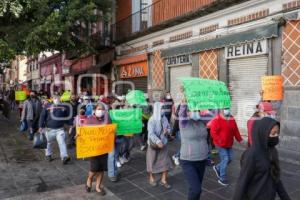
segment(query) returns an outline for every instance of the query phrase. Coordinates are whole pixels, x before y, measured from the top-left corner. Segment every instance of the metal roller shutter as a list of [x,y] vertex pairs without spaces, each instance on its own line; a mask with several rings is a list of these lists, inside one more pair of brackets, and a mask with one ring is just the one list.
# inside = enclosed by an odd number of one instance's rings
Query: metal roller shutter
[[190,77],[192,74],[192,66],[188,65],[189,66],[170,67],[170,92],[172,96],[174,101],[176,104],[180,102],[181,98],[179,95],[180,94],[179,91],[180,83],[178,79],[176,78],[183,77]]
[[[138,77],[138,78],[122,79],[124,81],[128,81],[133,83],[135,88],[134,89],[143,91],[143,92],[147,93],[147,77]],[[124,94],[127,94],[128,90],[132,89],[130,85],[126,84],[123,85],[123,89],[122,93]]]
[[232,104],[231,111],[235,118],[240,131],[242,135],[247,135],[247,121],[253,114],[255,110],[256,105],[260,99],[261,83],[261,77],[267,74],[267,70],[268,56],[261,56],[259,57],[253,57],[238,59],[234,59],[229,61],[229,77],[230,87],[232,87],[231,94]]

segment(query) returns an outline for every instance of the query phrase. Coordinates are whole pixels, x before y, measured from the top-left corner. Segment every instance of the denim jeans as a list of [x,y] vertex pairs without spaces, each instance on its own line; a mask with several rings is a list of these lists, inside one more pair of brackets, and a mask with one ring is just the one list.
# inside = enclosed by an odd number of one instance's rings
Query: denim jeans
[[200,161],[194,161],[180,160],[180,163],[182,167],[183,172],[185,176],[189,186],[188,199],[189,200],[199,200],[202,190],[202,183],[205,171],[206,165],[206,160]]
[[29,134],[33,134],[32,135],[36,132],[37,132],[38,128],[38,121],[34,122],[32,121],[34,120],[27,120]]
[[232,161],[233,157],[233,152],[232,148],[226,148],[216,147],[218,150],[219,151],[220,163],[216,165],[216,168],[220,175],[221,182],[222,181],[227,181],[227,172],[226,174],[228,164]]
[[54,153],[53,152],[52,146],[55,139],[58,143],[59,148],[60,152],[60,155],[61,159],[68,157],[67,149],[65,141],[66,135],[66,134],[63,128],[57,129],[52,129],[48,128],[46,129],[47,147],[46,152],[46,156],[50,156]]
[[108,177],[116,177],[118,174],[116,163],[117,159],[118,159],[120,150],[121,144],[123,140],[123,138],[117,138],[115,144],[115,148],[112,152],[108,154],[107,169],[108,167]]

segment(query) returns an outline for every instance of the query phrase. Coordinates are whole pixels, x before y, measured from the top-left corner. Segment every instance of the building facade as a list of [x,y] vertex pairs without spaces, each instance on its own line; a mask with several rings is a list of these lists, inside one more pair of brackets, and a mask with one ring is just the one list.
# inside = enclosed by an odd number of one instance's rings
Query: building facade
[[[261,82],[261,77],[265,75],[282,75],[284,79],[284,99],[281,106],[278,106],[278,117],[281,122],[281,152],[285,158],[300,164],[300,135],[299,113],[300,109],[299,99],[300,73],[300,41],[299,37],[300,23],[299,19],[300,3],[296,1],[286,0],[277,0],[227,1],[226,5],[217,1],[201,0],[188,0],[172,1],[167,0],[147,1],[128,1],[124,4],[119,0],[116,20],[120,19],[115,25],[116,58],[114,67],[121,72],[124,68],[131,72],[136,70],[137,66],[141,66],[147,63],[147,82],[137,88],[147,88],[148,95],[154,100],[158,100],[164,92],[170,91],[176,103],[180,98],[178,77],[190,76],[220,80],[227,84],[232,98],[232,113],[236,118],[242,133],[246,137],[246,122],[254,112],[255,107],[260,100]],[[134,75],[125,73],[120,73],[118,79],[128,78],[135,79]],[[137,12],[136,7],[140,8]]]

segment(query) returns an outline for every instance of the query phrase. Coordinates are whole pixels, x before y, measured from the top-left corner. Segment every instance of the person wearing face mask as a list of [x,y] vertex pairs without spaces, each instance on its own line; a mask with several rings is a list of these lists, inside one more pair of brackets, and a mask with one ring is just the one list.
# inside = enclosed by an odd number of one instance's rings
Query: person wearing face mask
[[162,186],[167,189],[171,189],[171,185],[168,184],[167,179],[168,171],[173,168],[173,164],[169,155],[167,134],[170,132],[170,126],[166,117],[162,113],[162,103],[156,102],[153,106],[153,113],[148,122],[148,142],[147,140],[148,146],[146,156],[147,171],[149,174],[149,184],[154,187],[158,185],[155,179],[154,174],[162,174],[161,179],[159,183]]
[[180,163],[186,179],[189,185],[188,200],[199,200],[202,190],[202,183],[204,175],[208,157],[209,151],[207,140],[207,132],[206,125],[207,121],[200,115],[200,111],[189,111],[185,102],[180,105],[178,116],[179,116],[179,126],[181,137],[180,159]]
[[60,97],[58,96],[54,96],[53,99],[53,104],[49,104],[45,107],[42,110],[39,122],[39,132],[42,133],[44,128],[45,130],[46,128],[45,134],[46,132],[47,144],[47,148],[45,152],[46,154],[46,160],[50,162],[51,161],[53,160],[52,156],[53,152],[53,148],[52,147],[55,140],[57,141],[59,147],[60,155],[62,162],[64,165],[68,163],[70,161],[70,157],[68,156],[67,147],[65,142],[66,134],[64,130],[64,125],[68,123],[70,119],[69,115],[68,108],[60,103]]
[[274,119],[276,118],[276,113],[274,112],[272,104],[269,102],[261,102],[257,105],[257,109],[256,111],[251,118],[247,121],[248,139],[248,146],[249,148],[252,144],[252,132],[253,126],[255,122],[255,121],[260,120],[265,117],[268,117]]
[[229,164],[233,158],[233,152],[232,147],[235,138],[239,143],[241,143],[245,146],[247,142],[243,140],[238,129],[236,122],[234,118],[230,113],[230,109],[224,109],[219,111],[219,113],[210,123],[210,132],[214,143],[219,153],[220,161],[217,165],[213,166],[213,170],[214,170],[216,174],[218,179],[218,183],[224,186],[228,186],[227,173],[227,168]]
[[170,93],[166,93],[165,97],[162,102],[163,103],[162,110],[163,108],[163,112],[167,119],[170,124],[170,122],[172,114],[172,108],[174,104],[174,102],[172,98]]
[[[104,176],[104,171],[107,171],[107,166],[108,154],[104,154],[99,156],[91,157],[90,160],[90,168],[88,178],[87,177],[86,190],[87,192],[91,192],[92,185],[94,177],[96,178],[96,192],[102,196],[104,196],[106,193],[102,185],[103,180]],[[105,106],[102,104],[98,104],[95,108],[93,112],[93,115],[86,118],[83,122],[78,125],[83,126],[89,126],[102,125],[106,125],[111,123],[108,113],[105,109]]]
[[29,128],[29,137],[28,135],[29,140],[33,140],[34,134],[38,129],[38,123],[42,109],[42,104],[40,100],[39,100],[35,91],[31,91],[30,93],[30,97],[26,100],[25,100],[23,104],[23,108],[21,116],[21,121],[26,120]]
[[248,199],[249,200],[275,200],[277,193],[281,200],[291,200],[287,193],[282,183],[281,178],[281,169],[280,169],[278,153],[276,147],[279,142],[280,123],[273,119],[269,118],[264,118],[254,123],[253,131],[253,145],[242,154],[241,161],[241,169],[239,177],[236,184],[235,194],[233,199],[236,200]]

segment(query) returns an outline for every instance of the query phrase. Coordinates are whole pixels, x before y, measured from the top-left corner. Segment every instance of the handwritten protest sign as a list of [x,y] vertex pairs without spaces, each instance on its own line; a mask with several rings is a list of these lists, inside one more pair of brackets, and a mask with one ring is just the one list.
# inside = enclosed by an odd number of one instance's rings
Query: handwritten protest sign
[[108,153],[113,151],[115,139],[116,124],[109,124],[111,125],[91,126],[86,126],[78,127],[76,128],[77,134],[78,136],[76,140],[77,144],[76,146],[77,158],[86,158],[100,155]]
[[147,105],[147,103],[145,97],[144,92],[143,92],[139,90],[133,90],[129,92],[126,96],[126,101],[131,105]]
[[263,75],[262,80],[263,100],[283,100],[283,80],[282,76],[278,75],[279,76],[264,76]]
[[117,124],[117,135],[122,135],[137,134],[142,132],[142,109],[138,108],[136,109],[131,109],[111,110],[110,112],[110,116],[113,123]]
[[15,91],[15,100],[18,101],[22,101],[26,100],[27,96],[25,91]]
[[184,89],[185,97],[187,101],[188,106],[190,111],[202,110],[213,109],[217,109],[230,108],[231,106],[230,96],[228,90],[224,82],[213,80],[188,77],[186,78],[179,78],[183,85]]

